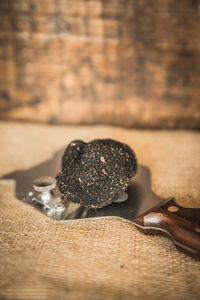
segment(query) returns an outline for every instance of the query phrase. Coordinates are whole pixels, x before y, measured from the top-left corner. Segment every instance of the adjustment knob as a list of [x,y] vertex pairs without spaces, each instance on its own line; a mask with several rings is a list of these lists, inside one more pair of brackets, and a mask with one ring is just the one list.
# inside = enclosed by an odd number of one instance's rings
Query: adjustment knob
[[47,176],[43,176],[38,178],[33,182],[33,186],[34,190],[40,193],[38,196],[40,201],[45,204],[49,202],[49,201],[53,199],[53,196],[51,192],[56,186],[56,179],[52,177]]

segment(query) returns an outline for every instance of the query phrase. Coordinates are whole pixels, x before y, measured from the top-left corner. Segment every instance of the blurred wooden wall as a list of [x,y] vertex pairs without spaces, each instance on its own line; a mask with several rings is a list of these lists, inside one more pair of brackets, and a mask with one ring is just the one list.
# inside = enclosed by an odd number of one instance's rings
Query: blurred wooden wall
[[199,0],[90,0],[0,0],[0,114],[1,118],[53,123],[68,123],[72,124],[83,123],[89,124],[98,123],[107,123],[132,127],[167,128],[200,128],[200,29],[199,17],[200,5]]

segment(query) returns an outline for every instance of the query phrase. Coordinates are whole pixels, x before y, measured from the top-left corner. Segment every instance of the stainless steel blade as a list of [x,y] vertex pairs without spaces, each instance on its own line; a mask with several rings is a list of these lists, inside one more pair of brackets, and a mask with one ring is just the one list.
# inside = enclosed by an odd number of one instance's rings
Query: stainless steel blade
[[[147,167],[139,165],[137,174],[136,174],[126,192],[128,193],[128,198],[125,202],[119,203],[113,203],[110,205],[100,209],[89,209],[70,202],[65,199],[64,204],[66,208],[65,212],[57,219],[68,220],[85,218],[104,217],[118,217],[133,221],[133,220],[156,207],[168,200],[160,197],[151,191],[151,180],[150,171]],[[55,217],[41,205],[32,201],[28,200],[27,195],[31,188],[35,179],[42,176],[50,176],[55,177],[58,172],[59,173],[63,151],[59,151],[50,159],[30,169],[17,171],[6,175],[2,178],[7,179],[15,179],[16,183],[16,189],[15,193],[17,198],[24,201],[24,200],[49,216]],[[60,194],[55,189],[55,193]]]

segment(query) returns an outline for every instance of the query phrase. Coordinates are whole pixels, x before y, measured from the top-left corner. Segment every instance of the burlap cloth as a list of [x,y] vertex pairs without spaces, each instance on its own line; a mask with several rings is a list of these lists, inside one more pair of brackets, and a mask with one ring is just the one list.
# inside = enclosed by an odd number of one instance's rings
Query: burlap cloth
[[[65,223],[61,223],[43,215],[14,197],[14,182],[5,180],[0,182],[1,230],[0,253],[0,271],[1,299],[154,299],[200,299],[200,262],[176,250],[170,241],[164,237],[144,235],[128,222],[118,219],[84,220]],[[11,123],[0,123],[0,175],[19,169],[27,169],[47,159],[56,151],[62,148],[73,139],[81,138],[86,141],[96,138],[110,137],[128,143],[136,152],[139,162],[149,167],[152,172],[152,186],[154,191],[164,197],[174,195],[180,204],[193,207],[200,207],[200,189],[199,185],[200,171],[200,134],[196,132],[176,131],[141,131],[124,129],[105,126],[83,127],[58,127],[54,126]]]

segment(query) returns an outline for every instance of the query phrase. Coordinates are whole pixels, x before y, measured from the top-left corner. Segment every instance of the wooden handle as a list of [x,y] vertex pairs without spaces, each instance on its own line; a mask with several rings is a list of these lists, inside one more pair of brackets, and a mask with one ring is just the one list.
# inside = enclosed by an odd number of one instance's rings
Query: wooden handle
[[145,233],[150,234],[155,234],[161,233],[172,239],[172,240],[178,249],[196,258],[196,259],[200,259],[200,209],[186,208],[179,206],[176,202],[174,198],[160,207],[151,212],[144,215],[134,220],[134,224]]

